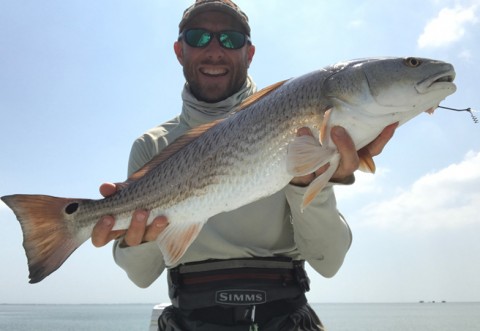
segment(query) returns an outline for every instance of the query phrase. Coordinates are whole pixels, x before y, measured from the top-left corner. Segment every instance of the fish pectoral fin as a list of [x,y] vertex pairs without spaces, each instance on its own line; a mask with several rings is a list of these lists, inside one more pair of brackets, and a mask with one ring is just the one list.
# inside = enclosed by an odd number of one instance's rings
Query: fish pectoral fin
[[322,144],[326,142],[327,140],[327,132],[329,132],[328,125],[332,111],[333,107],[329,106],[324,112],[324,118],[321,125],[320,129],[320,133],[319,135],[320,141]]
[[157,242],[163,255],[166,266],[172,266],[176,264],[184,254],[193,241],[195,240],[206,221],[200,221],[202,222],[190,223],[170,223],[157,239]]
[[330,165],[325,172],[320,175],[311,182],[308,187],[304,194],[302,203],[301,208],[302,213],[305,209],[323,189],[327,184],[335,172],[338,167],[340,159],[340,156],[337,152],[330,160]]
[[319,168],[329,162],[335,151],[323,147],[315,137],[309,135],[297,136],[289,145],[287,152],[287,170],[289,174],[295,177],[300,176],[304,176],[312,173]]
[[360,163],[359,166],[359,170],[365,172],[374,174],[376,170],[375,162],[374,161],[372,156],[369,151],[365,148],[358,150],[359,159]]

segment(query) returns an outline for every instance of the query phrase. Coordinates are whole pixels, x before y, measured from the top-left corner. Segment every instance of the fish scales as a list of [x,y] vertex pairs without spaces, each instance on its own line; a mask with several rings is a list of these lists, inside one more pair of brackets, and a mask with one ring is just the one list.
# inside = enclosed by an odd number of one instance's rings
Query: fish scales
[[[330,128],[338,124],[345,127],[359,149],[377,137],[384,127],[398,121],[400,125],[424,111],[431,112],[447,96],[455,91],[453,66],[440,61],[416,58],[375,58],[343,62],[266,88],[244,102],[241,107],[225,119],[195,128],[175,141],[144,167],[119,186],[117,193],[110,197],[98,200],[74,199],[32,195],[12,195],[1,198],[15,212],[24,233],[24,245],[29,262],[30,282],[38,282],[57,269],[76,248],[89,238],[97,221],[104,215],[115,215],[115,229],[126,229],[129,225],[132,213],[138,209],[150,210],[149,223],[158,215],[166,215],[169,223],[157,240],[167,266],[176,265],[209,218],[221,212],[232,210],[279,191],[288,184],[293,177],[311,173],[327,163],[331,166],[310,184],[306,191],[302,208],[306,207],[327,183],[340,162],[340,156],[329,136]],[[303,127],[311,128],[315,137],[297,137],[297,130]],[[363,155],[370,171],[374,171],[374,163],[368,155]]]
[[[275,184],[268,174],[272,174],[272,166],[276,171],[285,173],[284,180],[274,186],[273,190],[278,190],[287,184],[290,179],[286,172],[283,159],[279,157],[296,134],[295,126],[315,126],[321,118],[307,106],[300,103],[308,99],[292,97],[292,93],[282,93],[276,90],[277,96],[271,95],[272,103],[262,102],[252,105],[250,111],[241,111],[215,126],[193,141],[157,167],[157,171],[149,173],[126,189],[109,198],[89,201],[81,206],[82,212],[77,215],[75,225],[79,228],[92,227],[91,219],[99,219],[108,210],[118,219],[116,228],[124,228],[128,225],[133,211],[137,209],[154,210],[149,221],[159,214],[163,214],[170,218],[175,217],[176,213],[170,213],[168,209],[192,198],[197,199],[201,196],[205,196],[210,188],[212,192],[208,197],[208,201],[222,201],[231,196],[240,197],[245,194],[240,185],[248,179],[262,185]],[[269,169],[268,173],[256,171],[259,167]],[[274,151],[271,158],[266,157],[265,151]],[[246,204],[237,198],[237,206]],[[224,206],[214,213],[224,212]],[[292,89],[296,93],[298,89]]]

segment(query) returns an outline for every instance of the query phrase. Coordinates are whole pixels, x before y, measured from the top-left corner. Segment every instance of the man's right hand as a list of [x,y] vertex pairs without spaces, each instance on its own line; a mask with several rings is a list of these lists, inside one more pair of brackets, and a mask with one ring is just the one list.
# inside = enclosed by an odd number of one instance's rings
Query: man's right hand
[[[156,217],[151,224],[147,226],[149,211],[145,210],[136,210],[133,214],[129,228],[126,230],[112,230],[115,223],[115,218],[110,215],[103,216],[94,227],[91,238],[92,242],[95,247],[100,247],[104,246],[111,241],[124,236],[122,242],[120,243],[120,247],[136,246],[142,243],[156,240],[159,234],[165,229],[168,224],[168,219],[164,216]],[[100,186],[100,192],[105,198],[116,193],[117,189],[116,185],[112,183],[105,183]]]

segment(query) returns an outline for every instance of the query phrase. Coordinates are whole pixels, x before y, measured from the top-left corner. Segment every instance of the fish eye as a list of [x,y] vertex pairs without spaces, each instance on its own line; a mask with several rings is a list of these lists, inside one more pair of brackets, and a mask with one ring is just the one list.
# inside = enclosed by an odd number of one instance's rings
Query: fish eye
[[407,67],[415,68],[421,65],[422,63],[422,61],[420,59],[412,57],[409,57],[404,60],[405,65],[409,66]]

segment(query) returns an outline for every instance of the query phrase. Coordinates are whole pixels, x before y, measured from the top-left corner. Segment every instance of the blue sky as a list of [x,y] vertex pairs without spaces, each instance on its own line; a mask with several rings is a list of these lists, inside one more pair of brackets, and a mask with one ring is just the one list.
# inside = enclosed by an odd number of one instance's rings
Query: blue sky
[[[99,198],[98,187],[103,181],[124,181],[130,146],[134,139],[148,129],[170,119],[181,110],[180,92],[184,82],[181,68],[173,53],[173,43],[177,36],[180,17],[191,1],[128,0],[70,0],[28,1],[0,1],[0,195],[19,193],[38,193],[69,197]],[[336,189],[339,208],[353,229],[354,241],[342,268],[333,279],[325,279],[310,270],[312,289],[308,297],[315,302],[414,302],[419,300],[480,301],[480,242],[477,237],[480,230],[480,124],[474,124],[468,114],[438,109],[433,116],[423,114],[401,127],[382,154],[376,160],[378,170],[375,175],[358,173],[355,185]],[[456,68],[458,90],[442,104],[451,107],[480,109],[479,77],[480,71],[480,0],[393,1],[237,0],[251,20],[252,38],[257,50],[250,72],[259,87],[302,74],[342,60],[374,56],[422,56],[451,62]],[[0,303],[127,303],[169,301],[164,276],[148,289],[138,289],[113,262],[110,246],[96,250],[89,241],[78,249],[60,269],[39,284],[30,285],[20,226],[9,209],[0,202],[2,234],[0,254]]]

